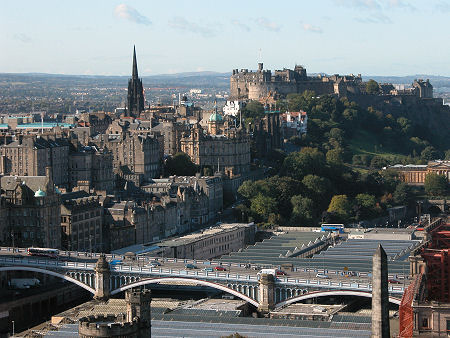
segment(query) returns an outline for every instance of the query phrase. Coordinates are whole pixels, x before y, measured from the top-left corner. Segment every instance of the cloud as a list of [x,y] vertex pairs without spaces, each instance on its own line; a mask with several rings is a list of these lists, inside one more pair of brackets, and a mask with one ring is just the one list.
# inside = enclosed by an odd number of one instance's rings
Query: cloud
[[264,17],[260,17],[256,19],[256,22],[260,27],[270,31],[277,32],[280,30],[281,26],[280,26],[274,22],[268,20],[268,19]]
[[406,1],[402,0],[389,0],[388,5],[388,7],[392,8],[396,8],[413,11],[416,11],[417,9],[415,6]]
[[120,18],[139,24],[147,25],[151,25],[151,21],[146,17],[141,14],[135,9],[132,7],[125,4],[121,4],[117,6],[116,6],[114,10],[115,15]]
[[180,17],[175,17],[169,21],[169,25],[170,27],[184,31],[188,31],[193,33],[198,34],[206,38],[215,36],[217,33],[216,28],[209,25],[200,25],[194,22],[189,21],[184,18]]
[[312,24],[305,23],[303,24],[303,28],[306,32],[307,31],[315,33],[323,33],[323,29],[317,26],[313,26]]
[[379,2],[375,0],[335,0],[335,3],[341,6],[353,8],[357,9],[370,10],[381,10],[382,8]]
[[24,43],[28,43],[32,42],[32,38],[27,35],[23,33],[15,33],[13,37],[14,39]]
[[380,12],[381,13],[376,13],[370,16],[364,17],[359,17],[355,18],[355,20],[361,23],[378,24],[392,24],[392,20],[387,16]]
[[447,13],[450,12],[450,3],[445,1],[440,1],[435,5],[435,9],[439,12],[443,13]]
[[231,23],[233,25],[241,29],[241,30],[249,32],[251,30],[249,26],[243,23],[238,20],[232,20]]

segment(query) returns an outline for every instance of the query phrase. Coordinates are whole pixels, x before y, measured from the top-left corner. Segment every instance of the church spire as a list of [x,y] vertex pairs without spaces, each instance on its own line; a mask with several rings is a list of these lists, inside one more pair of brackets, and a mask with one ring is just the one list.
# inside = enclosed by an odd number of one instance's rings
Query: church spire
[[132,77],[133,79],[137,79],[138,77],[138,73],[136,57],[135,45],[134,44],[133,51],[133,60]]

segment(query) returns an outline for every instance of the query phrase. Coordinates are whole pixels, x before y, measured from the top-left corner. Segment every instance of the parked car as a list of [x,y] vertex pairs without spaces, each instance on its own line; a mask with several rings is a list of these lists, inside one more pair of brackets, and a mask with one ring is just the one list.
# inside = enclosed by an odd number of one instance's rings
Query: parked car
[[197,266],[193,264],[188,264],[190,263],[186,264],[185,265],[185,269],[197,269]]
[[329,279],[330,277],[328,275],[321,273],[317,273],[316,275],[316,279],[317,278]]
[[215,266],[214,269],[216,271],[226,271],[226,268],[222,266]]
[[122,263],[122,261],[120,260],[112,260],[109,264],[112,266],[117,265],[121,265]]
[[148,266],[154,268],[152,267],[157,267],[161,266],[161,263],[157,261],[151,261],[148,265]]
[[212,272],[215,270],[211,267],[207,267],[203,269],[203,271],[208,272]]
[[277,269],[276,271],[276,275],[278,276],[283,275],[284,276],[288,274],[285,272],[285,271]]
[[388,279],[388,283],[393,284],[401,284],[401,282],[395,279]]

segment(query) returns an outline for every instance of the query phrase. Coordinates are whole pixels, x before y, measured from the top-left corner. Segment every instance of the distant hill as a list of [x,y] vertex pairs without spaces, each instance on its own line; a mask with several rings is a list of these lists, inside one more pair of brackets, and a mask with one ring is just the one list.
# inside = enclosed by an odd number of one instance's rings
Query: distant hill
[[[201,86],[210,86],[216,88],[221,88],[228,89],[231,72],[224,72],[203,71],[199,72],[187,72],[171,74],[162,74],[146,76],[142,76],[145,86],[163,85],[174,86],[186,86],[190,87]],[[73,81],[78,84],[87,83],[92,84],[95,82],[100,85],[115,85],[126,86],[129,76],[113,76],[91,75],[73,75],[57,74],[35,73],[0,73],[0,81],[22,81],[29,82],[42,80],[47,81],[51,79],[60,81],[65,83]],[[372,79],[380,83],[407,84],[412,84],[415,79],[429,79],[435,89],[439,92],[450,92],[450,77],[421,74],[416,75],[398,76],[389,76],[363,75],[363,80],[367,80]],[[311,72],[311,76],[318,75]]]

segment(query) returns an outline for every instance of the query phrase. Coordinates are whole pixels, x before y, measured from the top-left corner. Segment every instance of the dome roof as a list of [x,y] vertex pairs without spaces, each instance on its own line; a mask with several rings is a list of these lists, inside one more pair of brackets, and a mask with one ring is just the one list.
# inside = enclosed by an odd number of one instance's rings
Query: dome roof
[[46,195],[46,193],[39,188],[35,193],[34,196],[37,197],[45,197]]
[[217,113],[214,113],[210,116],[209,121],[212,122],[222,122],[223,120],[223,118],[221,114]]

